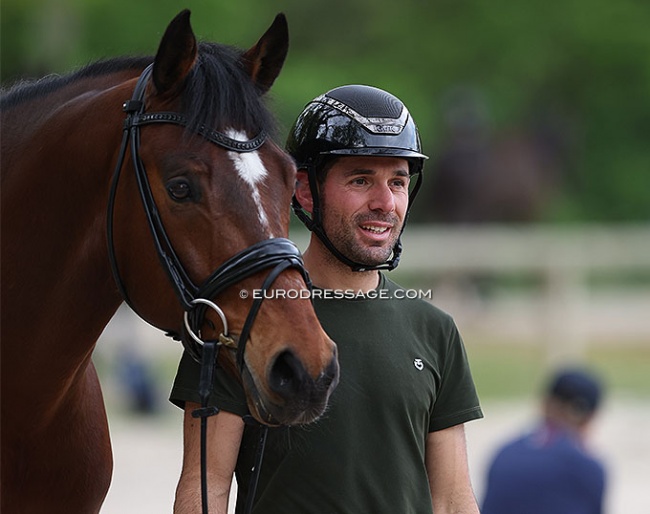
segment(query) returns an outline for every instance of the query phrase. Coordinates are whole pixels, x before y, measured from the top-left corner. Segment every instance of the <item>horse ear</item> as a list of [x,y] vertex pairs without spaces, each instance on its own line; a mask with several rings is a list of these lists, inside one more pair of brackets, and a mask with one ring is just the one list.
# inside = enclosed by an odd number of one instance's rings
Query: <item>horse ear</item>
[[257,86],[262,94],[268,91],[279,74],[281,70],[288,52],[289,41],[288,26],[285,15],[281,13],[276,16],[273,23],[255,45],[243,54],[241,59],[243,64],[253,81]]
[[197,54],[197,42],[189,21],[191,11],[184,9],[169,24],[161,41],[155,58],[152,76],[157,94],[161,94],[175,91],[181,88],[184,80],[194,64]]

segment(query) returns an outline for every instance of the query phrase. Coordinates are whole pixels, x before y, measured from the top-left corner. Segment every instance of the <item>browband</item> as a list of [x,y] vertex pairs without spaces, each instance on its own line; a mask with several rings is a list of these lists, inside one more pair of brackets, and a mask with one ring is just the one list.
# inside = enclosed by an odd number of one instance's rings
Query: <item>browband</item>
[[[243,153],[258,150],[264,143],[266,139],[266,134],[262,131],[253,139],[245,141],[241,141],[233,139],[222,133],[202,125],[195,131],[209,141],[232,151]],[[180,114],[172,112],[153,112],[149,113],[140,113],[134,114],[125,121],[125,128],[157,123],[170,123],[179,125],[184,127],[188,125],[188,121],[186,117]],[[129,110],[135,107],[138,112],[137,105],[131,105],[135,102],[130,100],[128,107]],[[127,107],[125,104],[125,111]]]

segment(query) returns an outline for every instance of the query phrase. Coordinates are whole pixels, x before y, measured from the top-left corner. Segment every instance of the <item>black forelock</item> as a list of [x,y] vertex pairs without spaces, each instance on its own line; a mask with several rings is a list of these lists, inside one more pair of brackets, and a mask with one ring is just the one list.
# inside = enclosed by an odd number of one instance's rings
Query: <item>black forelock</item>
[[183,95],[183,104],[182,109],[189,122],[189,127],[192,131],[202,125],[219,130],[230,128],[246,131],[252,138],[262,130],[270,134],[274,133],[274,119],[266,107],[256,86],[251,80],[240,61],[242,51],[233,47],[211,43],[201,43],[196,64],[187,78]]

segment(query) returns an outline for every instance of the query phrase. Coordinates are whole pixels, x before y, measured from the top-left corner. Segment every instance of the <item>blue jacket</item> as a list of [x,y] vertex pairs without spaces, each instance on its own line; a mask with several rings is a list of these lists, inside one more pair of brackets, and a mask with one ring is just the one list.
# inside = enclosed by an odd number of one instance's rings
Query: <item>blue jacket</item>
[[568,432],[546,425],[507,444],[498,451],[489,469],[484,500],[481,510],[482,514],[602,514],[605,483],[605,473],[603,465],[586,451],[580,442]]

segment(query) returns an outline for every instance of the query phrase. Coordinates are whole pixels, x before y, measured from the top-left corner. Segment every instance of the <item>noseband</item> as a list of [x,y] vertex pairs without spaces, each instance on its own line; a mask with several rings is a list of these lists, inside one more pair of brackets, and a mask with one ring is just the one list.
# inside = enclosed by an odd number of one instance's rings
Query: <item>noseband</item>
[[[220,346],[226,346],[236,350],[236,359],[240,374],[246,366],[244,356],[246,343],[252,326],[265,295],[255,298],[245,321],[237,342],[229,335],[227,322],[224,312],[211,300],[217,295],[240,281],[265,269],[271,269],[261,287],[262,292],[268,290],[280,273],[289,268],[295,268],[300,272],[309,288],[311,284],[299,250],[292,242],[284,238],[273,238],[260,241],[234,255],[220,266],[199,286],[194,284],[178,257],[164,228],[160,214],[157,208],[140,154],[140,127],[149,124],[166,123],[187,126],[188,122],[184,115],[172,112],[159,112],[145,113],[144,95],[147,82],[151,74],[153,65],[149,65],[142,73],[137,82],[132,98],[124,103],[123,108],[127,115],[124,125],[122,141],[112,181],[108,204],[107,231],[109,258],[116,284],[123,298],[134,311],[138,312],[132,303],[120,274],[115,252],[113,218],[118,183],[129,143],[138,188],[156,251],[163,269],[166,273],[185,312],[182,336],[172,333],[167,334],[181,340],[186,350],[197,361],[201,363],[199,390],[203,406],[192,414],[201,418],[201,453],[203,510],[207,513],[206,450],[206,418],[218,412],[218,408],[206,406],[212,386],[214,368]],[[235,140],[216,130],[202,126],[196,131],[205,139],[232,152],[242,153],[254,151],[260,148],[266,140],[266,135],[262,132],[248,142]],[[208,307],[216,311],[223,323],[223,331],[217,340],[203,341],[200,336]],[[258,474],[266,433],[263,429],[258,450],[258,462],[255,467]],[[246,504],[249,512],[255,492],[256,476]]]

